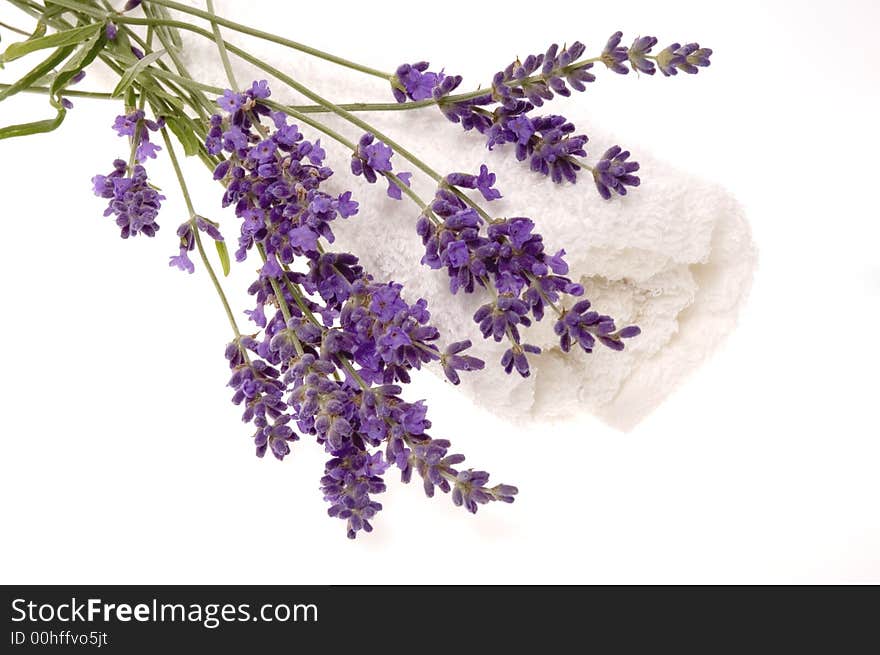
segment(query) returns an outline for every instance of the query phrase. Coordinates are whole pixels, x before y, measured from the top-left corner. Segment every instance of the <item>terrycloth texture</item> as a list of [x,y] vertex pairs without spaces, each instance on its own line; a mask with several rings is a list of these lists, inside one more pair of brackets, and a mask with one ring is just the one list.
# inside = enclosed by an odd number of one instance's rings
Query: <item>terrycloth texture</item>
[[[531,358],[533,373],[529,379],[504,374],[498,362],[506,345],[484,340],[471,316],[486,299],[486,292],[450,295],[446,271],[432,271],[419,263],[423,248],[414,228],[419,211],[412,202],[388,199],[384,180],[372,186],[347,174],[349,152],[325,136],[321,140],[337,173],[331,181],[336,190],[351,188],[362,207],[357,217],[333,224],[338,240],[333,249],[353,251],[375,278],[403,283],[408,298],[426,297],[435,323],[447,341],[469,338],[475,343],[474,353],[487,361],[486,371],[463,376],[461,389],[479,404],[507,417],[565,417],[577,412],[591,412],[613,426],[628,430],[644,417],[713,351],[735,325],[737,314],[748,293],[757,255],[742,210],[728,192],[657,160],[631,142],[623,141],[642,164],[643,185],[628,196],[605,202],[597,195],[587,174],[577,185],[555,185],[516,160],[508,146],[488,152],[480,135],[448,122],[434,107],[412,112],[375,112],[360,115],[442,172],[476,172],[482,162],[498,175],[498,187],[505,196],[487,207],[498,216],[531,216],[550,251],[566,248],[572,277],[582,281],[595,308],[616,317],[619,325],[639,324],[643,335],[628,341],[625,352],[613,352],[599,345],[591,356],[579,350],[564,355],[556,346],[552,312],[526,332],[525,341],[541,346],[545,353]],[[390,91],[380,82],[236,34],[229,39],[299,79],[334,101],[367,100],[390,102]],[[226,86],[212,45],[189,37],[184,52],[193,73],[220,86]],[[564,112],[597,145],[618,142],[587,118],[585,109]],[[325,113],[321,118],[356,142],[361,131]],[[431,199],[435,187],[416,170],[413,188],[424,198]],[[246,20],[231,2],[217,2],[217,13]],[[249,67],[235,65],[240,81],[268,77]],[[303,103],[275,81],[273,99]],[[399,155],[394,155],[395,170],[415,170]]]

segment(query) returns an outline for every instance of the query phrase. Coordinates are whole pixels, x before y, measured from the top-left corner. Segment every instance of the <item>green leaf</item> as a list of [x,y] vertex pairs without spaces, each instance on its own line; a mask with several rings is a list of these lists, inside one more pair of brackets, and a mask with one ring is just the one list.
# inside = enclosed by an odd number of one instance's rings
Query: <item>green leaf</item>
[[89,4],[85,3],[80,0],[47,0],[45,4],[47,5],[50,14],[53,16],[61,14],[67,11],[73,11],[86,14],[97,18],[101,17],[103,12],[98,8]]
[[87,40],[103,29],[103,23],[93,23],[88,25],[58,32],[49,35],[14,43],[8,47],[2,57],[3,61],[12,61],[32,52],[42,49],[75,45]]
[[[177,28],[172,28],[168,26],[158,26],[158,29],[164,31],[175,47],[179,49],[183,46],[180,34]],[[173,18],[165,6],[155,5],[154,9],[162,20],[171,21]]]
[[94,36],[82,45],[79,49],[65,64],[55,77],[50,88],[50,98],[57,98],[64,88],[75,75],[92,63],[102,50],[106,42],[106,37],[103,31]]
[[113,96],[118,97],[122,96],[126,90],[134,81],[138,74],[167,53],[164,49],[149,54],[145,56],[124,72],[119,82],[112,93]]
[[165,115],[166,123],[183,147],[186,156],[192,156],[198,154],[199,150],[200,141],[191,126],[184,121],[175,116]]
[[68,57],[74,49],[74,46],[65,46],[57,50],[45,60],[26,74],[20,79],[11,85],[0,91],[0,101],[5,99],[33,85],[41,78],[51,71]]
[[37,24],[34,31],[28,39],[34,39],[45,36],[47,29],[47,25],[44,21],[40,20]]
[[224,241],[214,241],[219,256],[224,276],[228,276],[230,272],[230,259],[227,247]]
[[66,112],[65,108],[59,108],[55,118],[21,124],[11,125],[6,127],[0,128],[0,140],[8,138],[31,135],[39,133],[43,133],[50,132],[58,128],[65,118]]

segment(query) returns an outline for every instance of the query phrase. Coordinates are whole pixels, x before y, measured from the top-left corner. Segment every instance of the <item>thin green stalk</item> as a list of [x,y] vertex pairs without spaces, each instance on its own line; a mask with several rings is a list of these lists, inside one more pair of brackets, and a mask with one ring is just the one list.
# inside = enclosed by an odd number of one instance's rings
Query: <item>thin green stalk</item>
[[[157,35],[167,53],[182,79],[193,79],[179,55],[173,40],[169,41],[171,27],[163,30],[157,30]],[[194,89],[177,90],[178,95],[189,99],[193,108],[203,120],[207,120],[209,114],[213,112],[214,108],[203,95],[198,94]],[[122,29],[130,38],[140,40],[136,32],[123,24]],[[161,59],[156,63],[160,70],[171,72],[170,68]],[[166,80],[165,85],[172,89],[178,89],[179,81]],[[152,15],[153,8],[148,6],[143,9],[148,16]]]
[[[101,99],[114,100],[119,100],[109,93],[89,91],[77,90],[69,88],[65,88],[62,94],[66,97],[75,97]],[[24,93],[47,94],[50,92],[50,88],[45,86],[32,86],[21,90]],[[10,84],[0,84],[0,91],[10,87]]]
[[4,22],[0,21],[0,26],[13,32],[17,33],[26,37],[30,37],[30,33],[24,30],[15,27]]
[[206,4],[210,18],[212,28],[217,45],[220,57],[228,80],[230,84],[231,90],[236,91],[239,89],[229,58],[224,39],[223,39],[214,9],[213,0],[206,0]]
[[162,127],[161,131],[173,167],[188,211],[196,246],[204,266],[210,277],[223,306],[230,324],[237,340],[241,340],[241,334],[225,293],[215,272],[205,252],[196,222],[197,218],[184,176],[166,128]]
[[190,90],[195,90],[217,94],[222,94],[224,89],[211,85],[205,84],[165,70],[156,70],[150,69],[151,73],[158,77],[173,81],[181,85],[186,87]]
[[392,76],[388,73],[366,66],[357,63],[297,42],[220,17],[193,7],[169,0],[146,0],[150,3],[159,5],[201,18],[209,22],[267,41],[272,42],[357,71],[387,80],[390,80]]

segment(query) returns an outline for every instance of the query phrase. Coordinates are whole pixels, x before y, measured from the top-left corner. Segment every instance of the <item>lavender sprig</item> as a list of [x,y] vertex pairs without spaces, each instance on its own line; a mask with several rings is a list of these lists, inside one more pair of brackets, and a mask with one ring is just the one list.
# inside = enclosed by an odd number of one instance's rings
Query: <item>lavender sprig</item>
[[[695,44],[673,44],[654,56],[650,53],[658,41],[654,36],[637,37],[629,47],[621,45],[623,33],[617,32],[609,38],[599,57],[582,59],[586,47],[579,41],[561,49],[553,43],[544,54],[530,55],[523,60],[518,59],[494,75],[490,90],[457,96],[452,94],[462,82],[461,76],[430,72],[428,62],[401,66],[392,82],[394,94],[398,102],[417,101],[427,97],[429,86],[432,98],[446,117],[467,131],[475,130],[484,135],[489,149],[509,143],[514,144],[516,158],[521,161],[528,160],[533,171],[549,176],[556,182],[576,182],[578,171],[585,167],[593,171],[595,179],[604,178],[606,171],[590,167],[579,158],[588,156],[584,148],[588,140],[586,135],[574,135],[575,127],[561,115],[535,116],[532,111],[559,95],[568,97],[573,90],[580,92],[597,79],[591,70],[598,61],[617,74],[627,74],[632,70],[652,76],[658,67],[665,76],[674,76],[680,70],[692,74],[709,65],[712,50]],[[606,200],[612,198],[605,190],[612,189],[619,193],[626,186],[637,186],[637,178],[628,171],[628,181],[618,184],[596,183],[600,193]]]
[[[439,332],[431,324],[425,300],[410,304],[403,300],[401,284],[373,282],[350,253],[326,253],[317,241],[333,242],[330,220],[353,215],[358,208],[347,193],[332,198],[318,188],[333,172],[323,164],[323,155],[281,116],[262,109],[257,84],[239,98],[224,97],[230,116],[215,115],[208,138],[212,147],[230,157],[216,167],[215,177],[226,186],[222,204],[234,207],[243,224],[238,259],[255,247],[265,261],[250,291],[258,304],[248,315],[261,330],[262,338],[244,337],[232,343],[226,353],[234,372],[230,383],[236,390],[234,401],[246,403],[244,419],[255,423],[257,455],[270,451],[280,460],[289,454],[289,443],[299,438],[288,424],[293,419],[301,433],[314,435],[330,455],[321,484],[331,515],[346,520],[348,537],[373,529],[371,522],[382,505],[373,498],[386,489],[381,477],[390,464],[399,467],[406,482],[413,468],[420,473],[429,496],[436,487],[453,492],[453,500],[471,510],[490,500],[512,501],[516,488],[505,485],[486,488],[487,474],[464,472],[452,467],[464,458],[446,456],[448,442],[428,438],[424,404],[403,401],[399,384],[410,382],[410,371],[430,362],[440,362],[453,384],[459,382],[458,371],[479,370],[484,363],[463,353],[470,344],[462,341],[443,351],[438,347]],[[366,176],[390,171],[391,150],[373,139],[364,138],[352,162],[357,172]],[[294,263],[306,262],[306,273],[287,268]],[[263,116],[271,118],[275,129],[262,125]]]

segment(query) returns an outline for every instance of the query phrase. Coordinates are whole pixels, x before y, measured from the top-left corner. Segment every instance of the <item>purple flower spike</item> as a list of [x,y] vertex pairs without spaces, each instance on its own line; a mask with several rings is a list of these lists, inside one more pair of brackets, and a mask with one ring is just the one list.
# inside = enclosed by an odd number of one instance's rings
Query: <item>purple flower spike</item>
[[560,346],[563,352],[569,352],[573,344],[577,345],[587,353],[592,352],[597,340],[611,349],[620,351],[624,349],[623,339],[628,339],[639,335],[641,331],[638,326],[628,326],[620,330],[616,329],[615,322],[610,316],[602,315],[592,310],[588,300],[582,300],[569,309],[564,311],[553,327],[560,340]]
[[96,195],[109,200],[108,207],[104,212],[104,216],[114,215],[116,224],[120,228],[122,239],[142,233],[149,237],[153,237],[159,228],[156,219],[164,197],[152,188],[148,183],[146,170],[140,165],[135,165],[131,172],[124,160],[115,160],[114,171],[107,175],[98,175],[92,178],[93,188]]
[[635,187],[640,185],[640,178],[631,174],[639,170],[639,163],[632,161],[627,161],[630,155],[629,151],[623,151],[620,147],[615,145],[603,154],[602,158],[593,170],[594,181],[600,194],[604,199],[609,200],[612,196],[612,191],[622,196],[627,194],[627,186]]

